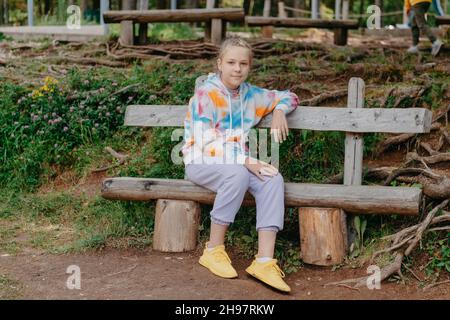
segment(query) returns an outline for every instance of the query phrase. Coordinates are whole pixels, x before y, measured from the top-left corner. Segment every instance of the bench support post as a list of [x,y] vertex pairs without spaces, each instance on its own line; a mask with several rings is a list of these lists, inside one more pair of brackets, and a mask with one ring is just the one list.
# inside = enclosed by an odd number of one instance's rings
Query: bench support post
[[348,33],[348,29],[346,28],[335,28],[334,31],[334,44],[336,45],[345,46],[347,43]]
[[146,45],[148,41],[148,36],[147,38],[148,30],[148,24],[146,23],[141,23],[143,24],[139,24],[139,36],[138,41],[140,45]]
[[192,201],[171,200],[163,199],[159,199],[156,204],[154,233],[153,238],[153,249],[158,251],[167,252],[181,252],[195,250],[197,243],[200,215],[201,209],[199,203]]
[[[344,178],[344,185],[362,185],[363,149],[363,134],[359,133],[353,133],[347,132],[345,140]],[[360,78],[353,77],[349,81],[348,90],[347,108],[364,108],[365,82]],[[354,216],[348,217],[348,244],[351,246],[356,235],[356,231],[353,226]]]
[[346,248],[346,225],[345,214],[342,209],[334,208],[325,208],[303,207],[298,210],[299,216],[301,255],[303,262],[310,264],[324,266],[328,266],[342,263],[347,251]]
[[[133,45],[134,43],[134,23],[131,21],[121,21],[120,26],[120,43],[124,44],[125,45]],[[134,10],[136,9],[135,4],[135,2],[122,0],[122,10]]]
[[224,20],[220,19],[212,19],[211,22],[211,32],[210,30],[211,43],[216,44],[214,45],[219,45],[221,44],[223,35],[226,33],[226,23]]
[[[146,45],[147,43],[148,23],[140,23],[139,26],[139,32],[138,43],[141,45]],[[139,10],[144,11],[148,10],[148,0],[139,0],[137,5]]]
[[273,36],[273,28],[274,30],[273,26],[263,26],[262,29],[262,37],[265,38],[272,38]]

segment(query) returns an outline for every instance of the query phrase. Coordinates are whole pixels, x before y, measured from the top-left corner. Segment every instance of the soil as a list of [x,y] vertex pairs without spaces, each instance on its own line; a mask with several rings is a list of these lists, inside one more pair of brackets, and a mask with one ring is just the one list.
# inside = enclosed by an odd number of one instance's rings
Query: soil
[[[330,267],[305,266],[297,272],[286,276],[286,281],[293,291],[289,294],[280,293],[263,284],[246,274],[245,269],[251,261],[240,258],[231,251],[230,256],[239,275],[238,279],[221,279],[197,263],[201,248],[194,252],[184,253],[163,253],[150,250],[129,250],[106,249],[101,251],[76,254],[55,255],[36,251],[13,256],[0,254],[0,274],[5,275],[21,288],[20,299],[165,299],[170,300],[174,299],[205,300],[214,299],[239,300],[243,299],[310,300],[322,299],[326,300],[343,299],[353,300],[408,299],[450,299],[450,283],[423,290],[417,281],[409,281],[405,284],[390,282],[383,282],[380,289],[361,288],[357,290],[345,287],[323,286],[327,283],[354,277],[365,276],[366,268],[355,269],[345,268],[332,271]],[[71,264],[80,267],[81,276],[80,289],[69,289],[66,284],[72,273],[65,273]]]

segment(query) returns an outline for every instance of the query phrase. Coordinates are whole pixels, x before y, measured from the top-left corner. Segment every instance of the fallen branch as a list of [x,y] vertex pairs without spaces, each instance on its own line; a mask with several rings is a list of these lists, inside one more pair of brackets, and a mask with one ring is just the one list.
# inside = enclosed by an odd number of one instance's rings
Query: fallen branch
[[[416,136],[418,135],[415,133],[406,133],[404,134],[396,135],[388,138],[381,142],[378,147],[378,153],[382,153],[392,146],[397,145],[403,143]],[[431,127],[430,131],[438,130],[443,126],[438,122],[434,122]]]
[[422,238],[422,235],[425,230],[429,225],[431,222],[433,217],[435,216],[439,209],[446,207],[449,202],[449,199],[447,199],[430,211],[427,216],[423,221],[418,228],[415,236],[408,248],[405,251],[403,255],[408,256]]
[[337,91],[323,93],[310,99],[304,100],[301,103],[307,106],[316,106],[325,101],[331,99],[337,99],[347,95],[347,89],[343,89],[339,90],[335,90]]
[[420,142],[420,146],[426,150],[430,155],[435,155],[440,153],[436,151],[431,147],[432,146],[428,143],[424,142]]
[[[442,127],[440,129],[442,135],[446,140],[449,145],[450,143],[450,134],[448,132],[446,128]],[[438,151],[440,149],[439,147]]]
[[[403,257],[403,253],[398,252],[395,257],[394,262],[386,266],[381,269],[380,281],[383,281],[395,273],[401,274],[399,270],[400,270],[402,262]],[[330,286],[332,285],[339,286],[342,284],[347,284],[352,283],[356,284],[352,287],[357,288],[367,286],[367,281],[369,276],[362,277],[335,282],[325,284],[324,286]]]
[[427,164],[434,164],[442,162],[446,162],[450,161],[450,153],[438,153],[434,155],[425,157],[420,156],[415,152],[410,152],[406,154],[407,163],[411,161],[417,161],[424,162]]
[[112,165],[96,169],[92,170],[91,172],[95,173],[105,171],[116,167],[121,165],[125,163],[126,160],[129,156],[117,152],[110,147],[106,147],[105,150],[105,151],[109,152],[112,156],[119,160],[119,163]]
[[439,282],[428,285],[423,288],[423,292],[424,291],[429,289],[443,284],[450,283],[450,280],[446,280]]
[[46,59],[55,60],[61,63],[72,63],[76,64],[93,65],[102,65],[110,67],[125,67],[126,65],[125,63],[118,61],[114,61],[99,59],[89,58],[85,58],[57,57],[50,57]]

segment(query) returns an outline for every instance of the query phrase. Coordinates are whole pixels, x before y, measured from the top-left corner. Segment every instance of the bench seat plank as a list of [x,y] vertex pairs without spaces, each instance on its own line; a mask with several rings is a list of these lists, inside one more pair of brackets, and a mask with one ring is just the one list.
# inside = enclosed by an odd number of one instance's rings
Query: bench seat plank
[[105,23],[118,23],[122,21],[132,21],[136,23],[168,22],[206,22],[215,19],[220,19],[228,21],[244,21],[244,10],[237,8],[219,8],[215,9],[188,9],[166,10],[134,10],[112,11],[104,11],[103,16]]
[[[431,125],[432,115],[431,111],[423,108],[389,109],[379,108],[356,108],[358,109],[327,107],[305,107],[301,106],[287,116],[288,126],[294,129],[304,129],[324,131],[334,131],[357,132],[362,133],[367,132],[404,133],[420,133],[429,132]],[[125,126],[132,126],[155,127],[182,127],[188,106],[183,106],[171,105],[167,106],[155,105],[133,105],[127,107],[125,118]],[[268,114],[258,125],[258,127],[269,128],[271,123],[272,115]]]
[[[328,184],[285,183],[285,206],[290,207],[320,207],[341,208],[349,213],[358,214],[385,214],[418,215],[422,194],[421,188],[410,187],[360,186],[352,186]],[[145,201],[159,199],[191,200],[206,204],[213,204],[215,197],[215,193],[207,189],[197,185],[187,180],[173,179],[117,177],[104,179],[102,186],[102,197],[114,200],[132,200]],[[243,200],[243,205],[255,206],[254,199],[248,192]]]
[[450,25],[450,15],[445,15],[441,16],[437,16],[435,17],[436,21],[436,24],[439,25]]
[[270,26],[281,27],[304,28],[331,28],[329,29],[338,28],[353,29],[357,29],[359,25],[357,20],[334,20],[316,19],[294,18],[284,18],[268,17],[250,16],[246,16],[245,20],[248,26]]

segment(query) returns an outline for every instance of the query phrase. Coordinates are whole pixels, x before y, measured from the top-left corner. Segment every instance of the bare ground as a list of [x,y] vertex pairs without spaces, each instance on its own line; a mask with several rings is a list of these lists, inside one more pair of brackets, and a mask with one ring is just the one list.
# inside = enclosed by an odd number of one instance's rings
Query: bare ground
[[[286,277],[292,289],[290,294],[279,293],[247,275],[245,269],[251,261],[240,258],[231,251],[230,255],[239,275],[237,279],[223,279],[215,276],[197,262],[201,249],[194,252],[170,254],[146,250],[125,250],[107,249],[102,251],[76,254],[55,255],[36,251],[28,251],[16,256],[0,255],[0,274],[9,279],[19,291],[16,298],[27,299],[163,299],[171,300],[186,299],[198,300],[221,299],[233,300],[254,299],[293,300],[339,299],[358,300],[363,299],[372,300],[395,299],[405,300],[412,299],[450,299],[450,283],[423,290],[417,281],[408,281],[407,284],[384,282],[379,290],[364,288],[357,290],[344,287],[323,287],[327,283],[365,275],[365,268],[358,269],[344,268],[333,271],[328,267],[305,266],[301,270]],[[81,273],[81,289],[68,289],[66,283],[71,274],[66,272],[70,265],[79,265]],[[7,288],[0,286],[0,298],[9,298],[6,293]]]

